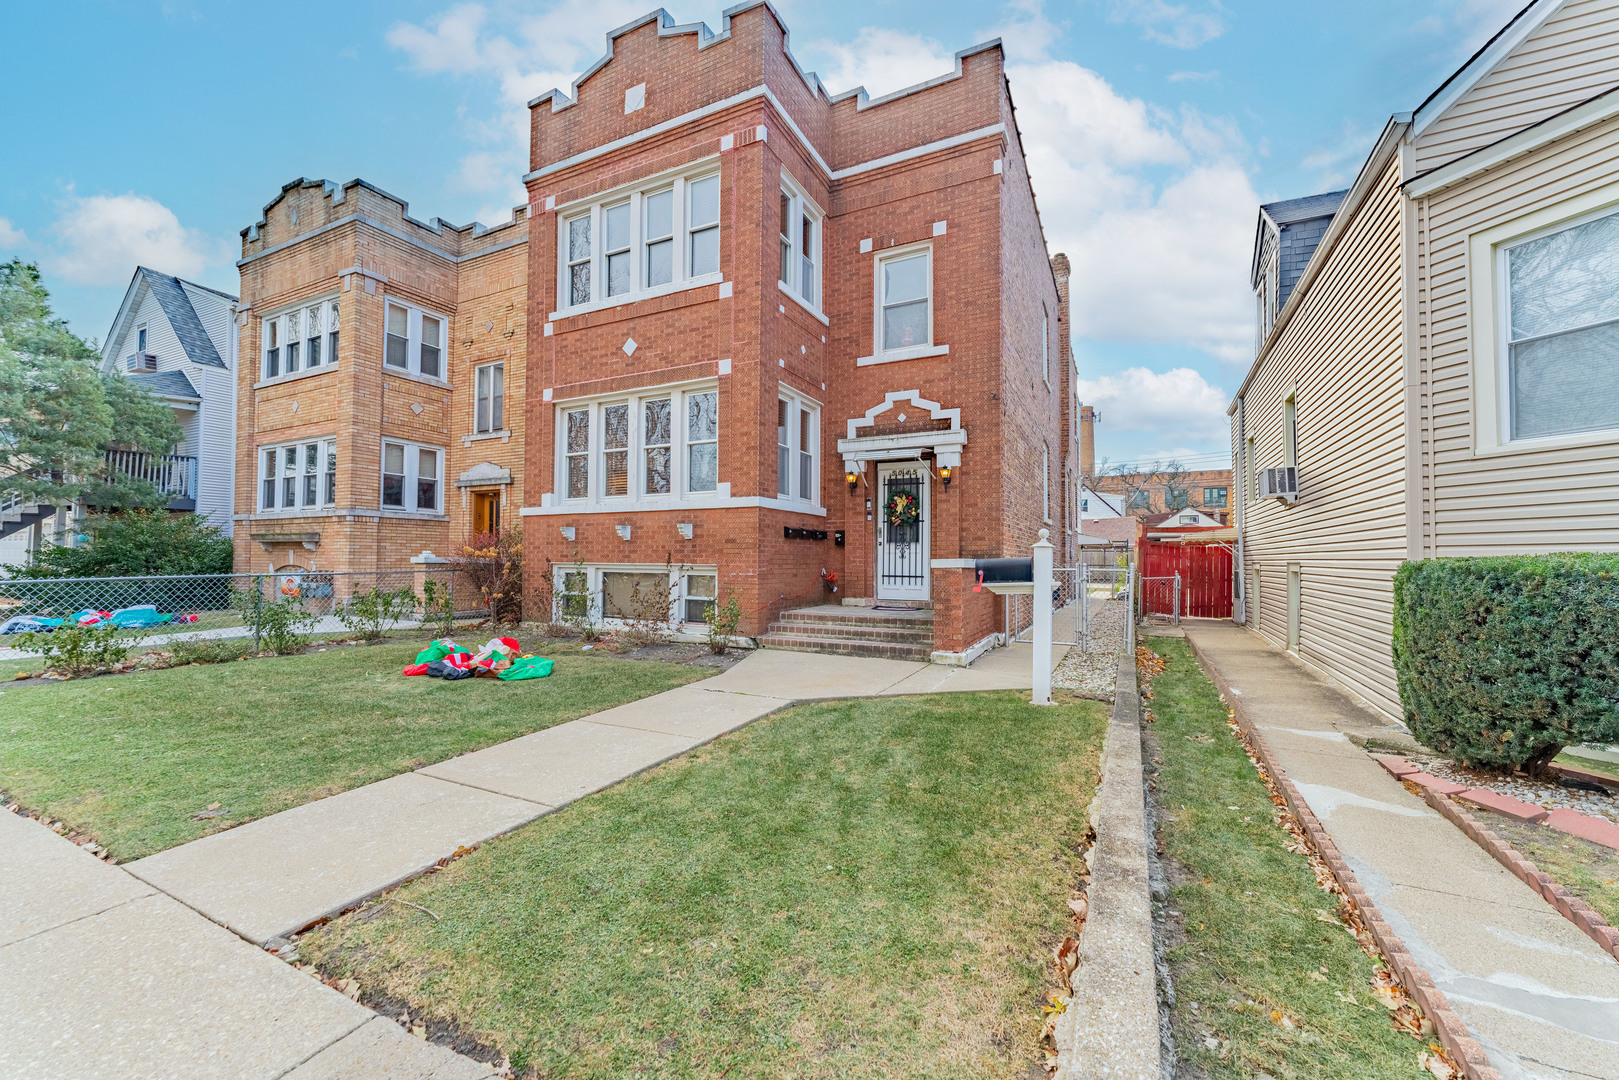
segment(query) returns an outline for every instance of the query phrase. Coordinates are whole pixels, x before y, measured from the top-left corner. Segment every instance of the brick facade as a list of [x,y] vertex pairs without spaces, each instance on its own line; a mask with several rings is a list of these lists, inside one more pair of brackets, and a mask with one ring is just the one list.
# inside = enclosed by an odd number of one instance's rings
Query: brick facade
[[[328,570],[401,569],[422,552],[446,553],[473,531],[471,508],[475,493],[484,492],[502,502],[508,524],[523,503],[523,394],[526,372],[527,212],[520,207],[512,222],[490,230],[411,219],[405,203],[359,180],[345,184],[300,180],[289,183],[243,236],[235,566],[240,571],[297,568]],[[340,305],[338,350],[317,367],[266,378],[264,318],[330,296]],[[261,492],[264,447],[334,440],[337,466],[334,498],[318,498],[314,507],[264,509]],[[444,317],[440,379],[384,367],[384,309],[391,299]],[[441,449],[438,506],[434,512],[389,510],[382,503],[383,440]],[[474,430],[473,369],[488,362],[504,363],[504,428],[500,434],[478,436]]]
[[[1046,527],[1062,561],[1074,551],[1079,437],[1068,336],[1067,259],[1048,260],[997,43],[964,52],[940,79],[881,99],[829,93],[791,59],[777,14],[764,3],[732,10],[720,34],[654,14],[614,33],[609,54],[565,95],[554,91],[532,102],[529,203],[496,229],[415,221],[404,203],[364,183],[292,182],[243,236],[237,567],[400,568],[421,551],[447,552],[471,531],[470,495],[498,489],[507,525],[522,528],[531,618],[583,567],[595,615],[611,614],[607,574],[663,575],[679,596],[678,615],[696,614],[707,590],[739,601],[742,635],[757,635],[782,610],[821,602],[894,600],[878,570],[882,471],[915,470],[930,540],[904,603],[934,607],[934,649],[959,661],[1000,631],[1001,602],[973,587],[970,559],[1025,553]],[[341,306],[341,341],[336,368],[264,379],[262,321],[290,305],[333,295]],[[265,510],[259,492],[264,448],[297,439],[336,439],[337,497],[332,508]],[[445,449],[443,513],[399,512],[382,507],[381,448],[389,438]],[[390,299],[447,319],[444,380],[401,374],[383,364],[385,309]],[[499,438],[473,437],[473,368],[504,361],[506,428]],[[919,262],[883,262],[927,252],[926,334],[909,293]],[[791,254],[783,286],[783,197],[792,197]],[[567,454],[570,433],[589,442],[577,459]],[[790,418],[786,447],[777,446],[782,411]]]

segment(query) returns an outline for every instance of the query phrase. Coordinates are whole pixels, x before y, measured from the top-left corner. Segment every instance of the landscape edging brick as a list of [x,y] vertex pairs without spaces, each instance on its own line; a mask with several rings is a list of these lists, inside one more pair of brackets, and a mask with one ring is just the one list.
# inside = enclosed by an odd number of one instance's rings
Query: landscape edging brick
[[1544,899],[1556,910],[1611,955],[1619,960],[1619,931],[1606,922],[1601,915],[1534,864],[1508,842],[1481,823],[1452,799],[1422,787],[1421,792],[1426,802]]
[[1315,848],[1357,908],[1362,919],[1402,984],[1433,1024],[1435,1033],[1469,1080],[1504,1080],[1491,1064],[1481,1045],[1473,1038],[1463,1019],[1450,1006],[1447,997],[1434,983],[1428,972],[1411,956],[1345,862],[1332,839],[1284,771],[1278,765],[1271,750],[1243,706],[1241,700],[1198,645],[1190,633],[1185,639],[1206,675],[1213,681],[1237,722],[1247,736]]

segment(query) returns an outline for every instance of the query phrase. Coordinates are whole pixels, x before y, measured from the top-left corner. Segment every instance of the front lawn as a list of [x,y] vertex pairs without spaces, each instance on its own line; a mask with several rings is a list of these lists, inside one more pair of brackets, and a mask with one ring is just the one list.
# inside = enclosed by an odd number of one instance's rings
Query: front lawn
[[[128,861],[224,828],[693,681],[709,673],[699,668],[560,651],[550,678],[509,683],[484,678],[451,682],[399,674],[420,648],[420,642],[329,649],[323,652],[85,679],[56,684],[0,686],[0,789],[23,806],[65,821],[70,829],[91,834],[120,861]],[[198,820],[193,816],[217,803],[225,815]]]
[[1173,1022],[1178,1057],[1190,1076],[1234,1079],[1268,1075],[1279,1080],[1369,1080],[1432,1077],[1417,1064],[1425,1045],[1396,1030],[1373,991],[1374,964],[1336,917],[1337,899],[1319,888],[1307,858],[1284,847],[1289,835],[1276,823],[1268,791],[1227,722],[1227,709],[1182,639],[1152,638],[1150,643],[1167,665],[1153,681],[1151,736],[1157,745],[1160,836],[1170,878],[1169,954],[1176,994]]
[[1039,1075],[1042,995],[1056,987],[1051,950],[1073,926],[1066,902],[1083,867],[1079,852],[1107,711],[1095,702],[1036,709],[1011,692],[835,702],[801,706],[765,720],[506,836],[393,894],[415,906],[378,902],[308,933],[299,948],[327,976],[359,979],[363,1000],[460,1032],[510,1055],[517,1076],[1007,1078]]

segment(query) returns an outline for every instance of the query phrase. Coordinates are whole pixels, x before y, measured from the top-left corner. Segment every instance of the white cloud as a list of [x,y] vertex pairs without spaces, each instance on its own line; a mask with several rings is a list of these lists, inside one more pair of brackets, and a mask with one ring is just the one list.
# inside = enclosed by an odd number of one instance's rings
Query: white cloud
[[1217,80],[1221,74],[1218,70],[1202,71],[1195,71],[1187,70],[1174,72],[1167,76],[1167,81],[1172,83],[1191,82],[1207,82]]
[[16,227],[6,218],[0,217],[0,251],[15,252],[28,246],[29,242],[28,238],[22,229]]
[[1345,186],[1359,169],[1375,138],[1375,132],[1361,128],[1354,120],[1345,120],[1338,137],[1332,144],[1314,150],[1303,158],[1300,163],[1304,168],[1316,171],[1318,178],[1315,185],[1322,190]]
[[183,227],[175,213],[150,197],[131,192],[119,195],[71,196],[62,203],[61,212],[51,228],[54,249],[42,259],[48,271],[74,283],[90,285],[120,285],[126,283],[137,265],[145,265],[173,275],[196,277],[232,257],[229,242],[211,238],[200,231]]
[[920,35],[876,27],[864,27],[852,42],[845,44],[828,41],[812,42],[811,50],[828,58],[830,63],[820,76],[831,93],[837,94],[863,86],[869,96],[875,98],[951,72],[954,64],[954,54],[938,42]]
[[[1211,443],[1220,446],[1229,440],[1229,424],[1226,414],[1228,395],[1191,368],[1177,368],[1161,373],[1142,367],[1134,367],[1090,380],[1079,380],[1075,385],[1080,400],[1098,409],[1107,428],[1120,431],[1154,433],[1185,447]],[[1204,452],[1187,450],[1177,456],[1192,456]]]
[[1218,37],[1225,31],[1225,23],[1220,14],[1221,8],[1217,0],[1209,4],[1206,10],[1195,10],[1186,4],[1173,4],[1160,0],[1109,0],[1107,17],[1110,22],[1134,24],[1141,27],[1143,39],[1181,49],[1193,49]]

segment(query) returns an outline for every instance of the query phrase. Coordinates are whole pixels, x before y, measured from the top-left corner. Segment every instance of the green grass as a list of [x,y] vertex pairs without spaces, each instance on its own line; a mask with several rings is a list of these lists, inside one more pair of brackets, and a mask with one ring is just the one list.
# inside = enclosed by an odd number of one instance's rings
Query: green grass
[[1610,925],[1619,926],[1619,851],[1560,832],[1547,826],[1514,821],[1501,815],[1477,813],[1480,822],[1510,843],[1527,859],[1597,911]]
[[[0,686],[0,788],[17,801],[93,836],[124,862],[239,823],[699,679],[708,673],[700,668],[558,653],[554,674],[546,679],[508,683],[484,678],[453,682],[400,675],[422,644],[391,643],[306,654],[85,679],[50,685]],[[217,801],[229,815],[197,822],[192,816]]]
[[[1429,1076],[1417,1064],[1423,1045],[1393,1028],[1388,1013],[1369,992],[1375,965],[1334,917],[1335,898],[1319,889],[1306,857],[1287,851],[1266,788],[1226,721],[1226,709],[1183,640],[1153,639],[1151,647],[1167,660],[1166,670],[1153,681],[1153,733],[1158,743],[1161,841],[1171,864],[1171,907],[1180,935],[1169,951],[1177,997],[1173,1018],[1177,1048],[1183,1062],[1214,1078],[1249,1078],[1264,1072],[1280,1080],[1356,1080]],[[1299,1026],[1289,1030],[1271,1021],[1275,1009]],[[1204,1042],[1211,1035],[1220,1045],[1212,1050]]]
[[405,1000],[413,1017],[440,1017],[511,1055],[517,1076],[570,1077],[1019,1078],[1038,1060],[1042,995],[1056,986],[1050,951],[1072,924],[1065,904],[1081,865],[1077,846],[1093,787],[1106,707],[1089,702],[1037,710],[1009,692],[800,705],[504,837],[396,894],[441,916],[383,902],[316,929],[299,946],[326,974],[357,977],[365,991]]

